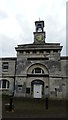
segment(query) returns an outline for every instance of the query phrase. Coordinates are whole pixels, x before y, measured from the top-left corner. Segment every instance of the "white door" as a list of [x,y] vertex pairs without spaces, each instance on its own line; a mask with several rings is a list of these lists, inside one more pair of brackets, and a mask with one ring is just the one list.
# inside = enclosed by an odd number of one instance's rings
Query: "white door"
[[33,90],[33,97],[36,98],[42,98],[42,85],[34,85]]

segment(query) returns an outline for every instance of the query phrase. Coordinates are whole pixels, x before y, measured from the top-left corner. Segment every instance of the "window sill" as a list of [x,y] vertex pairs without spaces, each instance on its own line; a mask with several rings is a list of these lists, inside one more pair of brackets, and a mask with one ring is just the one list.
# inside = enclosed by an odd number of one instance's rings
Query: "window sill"
[[2,72],[8,72],[8,69],[2,69]]
[[49,75],[47,74],[27,74],[28,77],[49,77]]
[[4,91],[4,90],[8,91],[10,89],[8,88],[0,88],[0,91]]

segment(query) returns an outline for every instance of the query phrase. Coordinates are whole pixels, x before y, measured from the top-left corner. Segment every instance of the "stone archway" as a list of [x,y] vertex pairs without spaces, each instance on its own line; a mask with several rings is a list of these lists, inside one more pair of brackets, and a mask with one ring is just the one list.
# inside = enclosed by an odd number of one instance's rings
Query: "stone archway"
[[[30,93],[31,97],[37,98],[41,98],[45,96],[45,90],[46,86],[49,86],[49,72],[47,67],[43,64],[39,63],[35,63],[35,64],[30,65],[28,69],[27,70],[27,81],[26,86],[29,86],[30,88]],[[38,94],[35,93],[39,92],[38,93]],[[39,94],[41,95],[38,95]],[[37,95],[39,96],[36,96]]]
[[33,70],[33,69],[37,68],[41,68],[44,72],[44,74],[48,74],[49,76],[49,72],[47,66],[43,64],[39,63],[35,63],[30,65],[27,67],[27,74],[31,74]]

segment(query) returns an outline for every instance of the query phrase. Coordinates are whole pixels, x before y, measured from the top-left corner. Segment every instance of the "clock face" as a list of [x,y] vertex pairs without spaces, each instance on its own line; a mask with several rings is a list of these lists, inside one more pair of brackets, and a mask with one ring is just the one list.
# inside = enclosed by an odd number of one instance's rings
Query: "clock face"
[[36,37],[37,42],[38,41],[42,41],[43,39],[43,35],[41,34],[37,34]]

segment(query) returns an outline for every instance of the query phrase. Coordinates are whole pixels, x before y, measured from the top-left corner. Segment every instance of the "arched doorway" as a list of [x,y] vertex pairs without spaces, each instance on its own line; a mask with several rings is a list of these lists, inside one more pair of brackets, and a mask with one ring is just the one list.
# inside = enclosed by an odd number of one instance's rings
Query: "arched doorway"
[[47,67],[43,64],[39,63],[35,63],[35,64],[30,65],[27,70],[27,82],[26,86],[30,86],[30,93],[31,97],[36,98],[40,98],[45,97],[46,89],[45,89],[47,85],[49,88],[49,72]]
[[34,98],[42,98],[42,97],[44,90],[44,82],[41,80],[40,80],[36,79],[38,80],[33,80],[31,83],[31,89],[33,97]]

